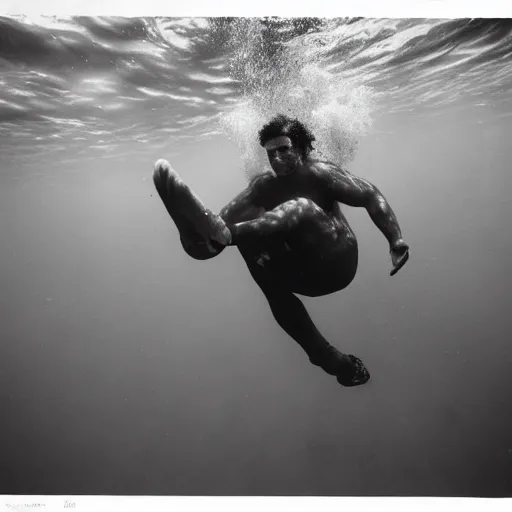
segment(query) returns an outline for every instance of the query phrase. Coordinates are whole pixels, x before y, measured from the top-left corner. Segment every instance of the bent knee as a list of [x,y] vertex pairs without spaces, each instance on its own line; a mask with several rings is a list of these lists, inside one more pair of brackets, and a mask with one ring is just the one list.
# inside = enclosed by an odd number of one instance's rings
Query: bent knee
[[306,206],[311,204],[315,204],[312,200],[304,197],[299,197],[284,202],[283,205],[302,206]]
[[287,201],[281,205],[283,210],[286,212],[290,212],[302,216],[302,214],[308,214],[310,215],[322,211],[316,203],[310,199],[301,197],[295,199]]

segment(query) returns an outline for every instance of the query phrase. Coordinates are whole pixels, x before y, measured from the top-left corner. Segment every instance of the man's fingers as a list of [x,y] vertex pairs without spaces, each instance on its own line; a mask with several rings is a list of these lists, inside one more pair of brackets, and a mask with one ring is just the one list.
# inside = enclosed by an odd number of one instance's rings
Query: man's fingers
[[391,269],[390,276],[391,276],[395,275],[403,266],[408,260],[409,258],[409,251],[407,251],[398,261],[392,270]]

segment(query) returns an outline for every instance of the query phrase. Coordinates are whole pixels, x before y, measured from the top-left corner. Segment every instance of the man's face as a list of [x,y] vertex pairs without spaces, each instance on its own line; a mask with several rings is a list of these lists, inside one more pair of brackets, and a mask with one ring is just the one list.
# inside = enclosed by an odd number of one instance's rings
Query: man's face
[[264,147],[267,153],[271,167],[278,176],[284,176],[290,174],[303,164],[302,153],[297,148],[293,148],[293,144],[290,138],[285,136],[281,136],[270,140],[266,143]]

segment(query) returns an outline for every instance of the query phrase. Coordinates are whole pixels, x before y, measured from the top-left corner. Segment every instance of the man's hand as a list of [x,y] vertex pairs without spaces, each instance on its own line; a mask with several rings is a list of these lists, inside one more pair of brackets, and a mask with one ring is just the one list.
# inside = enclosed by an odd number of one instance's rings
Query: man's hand
[[395,275],[403,266],[407,262],[409,258],[409,246],[401,238],[391,247],[390,251],[393,267],[390,273],[391,276]]

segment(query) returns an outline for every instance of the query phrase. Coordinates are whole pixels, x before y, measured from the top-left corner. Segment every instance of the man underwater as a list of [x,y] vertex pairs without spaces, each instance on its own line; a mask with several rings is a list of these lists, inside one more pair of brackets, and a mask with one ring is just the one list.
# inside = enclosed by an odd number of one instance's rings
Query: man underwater
[[259,131],[259,144],[266,150],[272,171],[253,178],[247,187],[216,215],[207,209],[166,160],[160,159],[155,163],[153,177],[156,188],[179,233],[183,249],[193,258],[202,260],[217,256],[226,246],[236,246],[244,259],[253,278],[264,294],[277,323],[302,347],[313,364],[319,366],[345,387],[365,384],[371,376],[359,358],[342,353],[330,344],[317,329],[297,294],[312,297],[327,295],[345,289],[355,277],[358,263],[358,247],[355,235],[342,212],[339,203],[366,208],[372,220],[389,242],[394,275],[409,259],[409,247],[403,240],[396,217],[387,201],[376,187],[364,179],[354,176],[332,163],[310,157],[314,135],[299,121],[279,114]]

